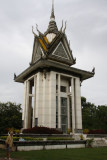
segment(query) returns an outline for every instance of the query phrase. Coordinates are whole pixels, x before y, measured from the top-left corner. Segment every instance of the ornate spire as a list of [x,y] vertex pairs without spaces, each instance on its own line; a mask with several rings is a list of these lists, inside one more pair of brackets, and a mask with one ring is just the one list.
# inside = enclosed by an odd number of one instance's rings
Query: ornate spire
[[54,0],[52,0],[52,8],[50,20],[55,20],[54,9]]
[[49,25],[47,31],[46,30],[45,34],[49,33],[53,33],[57,34],[58,33],[58,29],[55,21],[54,8],[54,0],[52,0],[52,9],[50,19]]

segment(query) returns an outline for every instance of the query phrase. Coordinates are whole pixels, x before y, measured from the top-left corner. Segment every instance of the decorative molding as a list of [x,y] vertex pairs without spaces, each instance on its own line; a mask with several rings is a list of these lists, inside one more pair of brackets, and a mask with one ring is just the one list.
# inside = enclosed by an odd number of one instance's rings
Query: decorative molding
[[[65,49],[62,43],[63,42],[60,42],[55,49],[52,54],[52,55],[65,59],[69,60],[69,58]],[[58,52],[58,50],[59,50],[59,51]]]

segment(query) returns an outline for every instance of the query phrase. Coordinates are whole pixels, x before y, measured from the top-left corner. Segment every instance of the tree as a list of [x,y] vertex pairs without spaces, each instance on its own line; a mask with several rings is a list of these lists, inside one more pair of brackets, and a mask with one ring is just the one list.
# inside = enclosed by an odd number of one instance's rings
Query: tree
[[107,106],[102,105],[100,106],[96,106],[93,104],[89,102],[88,103],[85,97],[81,97],[82,112],[83,128],[83,129],[87,128],[88,129],[101,129],[106,131],[107,133],[107,126],[106,128],[107,124]]
[[21,104],[18,104],[18,105],[14,103],[11,102],[3,103],[0,102],[0,133],[4,133],[6,132],[6,128],[13,128],[20,129],[22,126],[22,117],[21,108]]

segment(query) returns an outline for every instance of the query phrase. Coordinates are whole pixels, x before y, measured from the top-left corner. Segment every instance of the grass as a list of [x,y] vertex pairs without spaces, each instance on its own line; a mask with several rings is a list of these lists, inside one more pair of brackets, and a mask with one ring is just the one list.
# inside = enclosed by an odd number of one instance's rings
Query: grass
[[[107,147],[102,147],[100,148],[90,148],[76,149],[72,149],[56,150],[49,150],[33,151],[28,151],[16,152],[12,152],[12,153],[11,157],[13,158],[17,158],[19,160],[107,160]],[[4,150],[0,150],[0,157],[5,157],[5,152]]]

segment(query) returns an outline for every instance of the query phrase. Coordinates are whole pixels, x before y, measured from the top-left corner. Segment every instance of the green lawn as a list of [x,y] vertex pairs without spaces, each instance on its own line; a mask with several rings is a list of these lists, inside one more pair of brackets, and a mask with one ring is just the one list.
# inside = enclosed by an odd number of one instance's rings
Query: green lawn
[[[107,160],[107,147],[103,147],[99,148],[93,148],[77,149],[72,149],[56,150],[46,150],[36,151],[16,152],[12,152],[12,156],[10,157],[15,158],[16,158],[20,160]],[[5,157],[5,152],[4,150],[0,150],[0,157]]]

